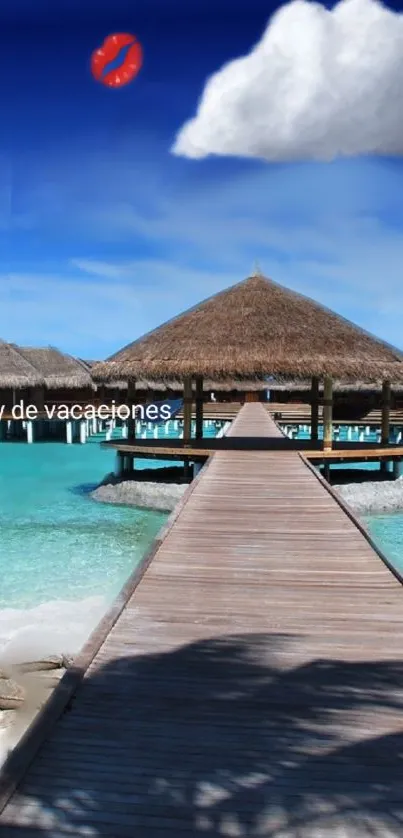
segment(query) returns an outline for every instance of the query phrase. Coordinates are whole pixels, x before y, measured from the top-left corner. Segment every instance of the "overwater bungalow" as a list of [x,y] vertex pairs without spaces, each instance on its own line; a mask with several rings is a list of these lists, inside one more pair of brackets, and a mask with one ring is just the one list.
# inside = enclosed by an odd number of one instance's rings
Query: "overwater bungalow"
[[1,404],[4,408],[3,414],[7,414],[18,401],[21,398],[27,399],[34,388],[39,387],[43,385],[43,374],[25,358],[21,354],[15,346],[4,341],[0,341],[0,398]]
[[[333,415],[336,420],[348,420],[352,421],[366,415],[371,411],[382,409],[382,386],[380,382],[360,381],[360,380],[352,382],[335,379],[333,383]],[[268,384],[271,402],[277,405],[309,405],[311,400],[311,383],[309,379],[304,380],[286,379],[271,379]],[[403,404],[403,385],[398,382],[391,382],[391,409],[400,409]],[[319,382],[319,397],[323,398],[323,382]]]
[[114,399],[116,403],[124,403],[126,400],[128,386],[126,381],[121,380],[104,382],[105,383],[95,383],[92,378],[92,369],[99,361],[84,359],[79,358],[78,362],[83,365],[91,377],[93,388],[94,386],[96,392],[92,394],[90,402],[98,405],[103,404],[110,404]]
[[[205,402],[230,402],[243,403],[247,401],[266,401],[268,386],[266,382],[254,379],[246,380],[229,379],[225,380],[208,380],[204,380],[203,397]],[[179,379],[143,379],[136,380],[136,401],[141,404],[151,399],[161,401],[168,399],[177,399],[183,391],[183,382]],[[118,403],[123,403],[127,400],[128,382],[124,380],[97,383],[97,402],[101,403],[103,398],[107,405],[113,399]],[[92,360],[80,360],[92,374],[92,369],[101,362]]]
[[[323,445],[325,449],[332,448],[333,380],[342,380],[354,386],[363,381],[371,382],[382,388],[382,441],[389,440],[389,416],[391,400],[391,381],[398,387],[403,383],[403,353],[311,299],[279,285],[259,274],[251,277],[201,302],[124,347],[103,363],[97,365],[91,370],[95,379],[102,382],[124,380],[128,382],[128,400],[136,401],[136,379],[179,379],[183,382],[184,404],[184,441],[190,439],[192,402],[196,401],[196,438],[202,435],[204,381],[255,380],[266,385],[267,377],[310,380],[311,432],[313,440],[318,439],[319,401],[323,406]],[[321,381],[323,385],[323,397],[320,390]]]
[[[267,401],[267,388],[266,381],[230,379],[226,380],[217,380],[205,379],[203,389],[203,402],[236,402],[241,404],[247,401]],[[139,397],[139,402],[151,396],[158,400],[170,398],[177,398],[183,391],[183,383],[180,379],[164,380],[147,380],[141,379],[136,382],[136,393]]]
[[[88,368],[79,360],[53,347],[38,348],[28,347],[2,342],[0,346],[0,380],[1,400],[4,407],[1,424],[1,439],[26,438],[28,442],[45,438],[50,434],[51,438],[58,437],[68,437],[68,441],[72,441],[75,429],[79,437],[79,429],[58,417],[54,420],[50,420],[46,413],[46,407],[70,406],[74,404],[84,405],[93,401],[96,388]],[[28,405],[36,408],[35,435],[33,421],[24,414]],[[21,411],[17,414],[15,407],[21,405]],[[81,437],[85,436],[81,430]]]
[[57,404],[86,403],[94,397],[95,385],[92,379],[90,371],[83,362],[51,346],[40,348],[14,346],[15,351],[36,370],[41,377],[41,383],[32,394],[32,400],[40,411],[45,403]]

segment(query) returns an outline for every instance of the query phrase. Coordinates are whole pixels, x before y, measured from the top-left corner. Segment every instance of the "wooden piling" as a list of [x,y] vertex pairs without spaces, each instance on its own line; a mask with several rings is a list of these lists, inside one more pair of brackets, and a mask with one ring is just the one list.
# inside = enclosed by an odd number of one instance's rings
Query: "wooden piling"
[[198,376],[195,381],[195,392],[196,422],[195,435],[196,439],[203,439],[203,378],[200,376]]
[[331,450],[333,446],[332,432],[333,432],[332,422],[333,406],[333,385],[332,378],[326,377],[324,381],[323,416],[323,450]]
[[183,419],[183,438],[185,443],[191,440],[192,435],[191,431],[192,411],[193,396],[192,387],[192,379],[188,377],[184,379],[184,396]]
[[[192,382],[192,378],[187,376],[184,380],[184,396],[183,419],[183,437],[184,443],[189,442],[192,436],[192,405],[193,401]],[[184,475],[186,480],[190,480],[190,465],[189,460],[185,460],[184,465]]]
[[316,441],[318,440],[319,414],[319,379],[316,377],[312,377],[311,384],[311,440]]
[[128,439],[136,439],[136,421],[134,416],[132,416],[132,409],[136,402],[136,383],[135,379],[128,380],[127,402],[131,413],[128,420]]
[[31,392],[31,401],[37,408],[39,413],[43,413],[44,411],[45,394],[44,387],[34,387]]
[[[391,386],[389,381],[384,381],[382,387],[382,404],[381,427],[381,443],[382,447],[389,445],[390,433],[390,419],[391,397]],[[380,470],[385,475],[388,471],[388,461],[381,461]]]
[[395,480],[398,479],[403,476],[403,463],[402,459],[398,459],[400,460],[395,460],[393,463],[393,477]]

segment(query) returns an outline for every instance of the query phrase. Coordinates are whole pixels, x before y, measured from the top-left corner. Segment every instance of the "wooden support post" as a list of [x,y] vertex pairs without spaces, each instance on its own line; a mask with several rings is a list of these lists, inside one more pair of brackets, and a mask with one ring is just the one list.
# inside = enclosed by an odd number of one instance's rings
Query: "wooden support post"
[[[192,423],[192,405],[193,401],[192,384],[192,379],[188,377],[184,379],[184,387],[183,426],[183,441],[185,445],[191,440]],[[190,476],[190,465],[189,460],[185,460],[184,467],[184,474],[185,480],[189,480]]]
[[324,380],[323,416],[323,450],[331,450],[333,446],[333,428],[332,424],[333,402],[333,383],[331,377],[326,377]]
[[39,387],[33,388],[32,395],[32,402],[37,408],[39,413],[44,413],[44,406],[45,396],[44,387]]
[[311,441],[318,441],[319,411],[319,379],[316,377],[312,377],[311,384]]
[[127,454],[122,456],[122,476],[127,476],[132,474],[134,470],[134,456],[130,454]]
[[114,472],[115,476],[119,478],[122,477],[123,473],[123,454],[117,450],[115,460],[115,467]]
[[132,379],[128,381],[127,402],[130,409],[131,413],[128,420],[128,439],[135,439],[136,435],[136,422],[135,417],[132,417],[132,409],[136,402],[136,381]]
[[196,424],[195,435],[196,439],[203,439],[203,379],[200,375],[196,379],[195,397],[196,407]]
[[[381,444],[383,448],[389,445],[390,431],[390,418],[391,396],[391,386],[389,381],[384,381],[382,388],[382,408],[381,431]],[[380,465],[380,471],[385,475],[388,471],[388,461],[382,461]]]
[[188,376],[184,381],[184,400],[183,415],[184,419],[183,430],[183,435],[184,443],[191,441],[191,430],[193,394],[192,389],[192,379]]
[[97,386],[97,394],[100,404],[104,404],[106,399],[106,390],[105,386],[101,384]]
[[395,460],[393,464],[393,477],[395,480],[398,479],[403,476],[403,463],[401,459],[399,460]]

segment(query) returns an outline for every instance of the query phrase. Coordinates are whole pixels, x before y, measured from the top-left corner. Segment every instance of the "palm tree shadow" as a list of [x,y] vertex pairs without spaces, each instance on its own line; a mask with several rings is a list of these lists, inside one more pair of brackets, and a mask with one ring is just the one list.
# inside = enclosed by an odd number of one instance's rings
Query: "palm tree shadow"
[[403,743],[402,720],[403,698],[403,663],[393,660],[352,663],[334,660],[318,660],[298,665],[300,639],[261,634],[214,638],[184,646],[168,653],[125,656],[93,671],[80,686],[69,712],[65,713],[29,771],[14,802],[5,809],[0,824],[7,824],[7,836],[18,838],[18,828],[10,825],[24,816],[26,826],[46,825],[34,812],[39,804],[50,831],[42,834],[58,835],[57,829],[76,835],[108,836],[112,838],[174,838],[220,838],[226,836],[237,838],[314,838],[341,835],[353,838],[387,838],[403,835]]

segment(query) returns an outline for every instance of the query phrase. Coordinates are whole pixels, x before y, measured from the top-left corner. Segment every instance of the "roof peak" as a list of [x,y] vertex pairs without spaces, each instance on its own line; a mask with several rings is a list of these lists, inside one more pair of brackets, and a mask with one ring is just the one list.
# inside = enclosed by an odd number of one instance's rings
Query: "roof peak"
[[251,277],[263,277],[259,262],[255,259],[252,270]]

